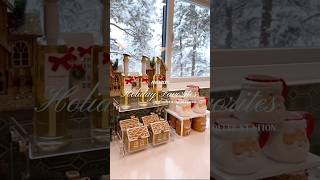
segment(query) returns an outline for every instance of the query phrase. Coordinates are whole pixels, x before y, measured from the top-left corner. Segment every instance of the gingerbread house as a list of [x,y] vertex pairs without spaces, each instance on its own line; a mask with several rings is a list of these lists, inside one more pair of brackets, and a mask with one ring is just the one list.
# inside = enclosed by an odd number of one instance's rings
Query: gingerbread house
[[[112,68],[112,64],[110,62],[110,77],[109,75],[110,83],[110,96],[112,97],[116,97],[121,95],[121,84],[122,84],[124,80],[123,79],[122,73]],[[146,70],[148,77],[148,79],[152,80],[155,74],[155,66],[150,65],[152,64],[150,60],[146,63]],[[160,69],[160,73],[164,78],[166,77],[167,67],[164,61],[162,60],[161,59]],[[149,88],[153,88],[151,83],[153,82],[149,81]],[[167,86],[165,85],[164,85],[165,87]]]
[[140,127],[136,127],[127,129],[127,141],[125,141],[125,142],[128,152],[134,152],[142,150],[148,147],[149,142],[148,139],[150,136],[148,129],[146,126],[138,126]]
[[142,126],[142,124],[140,123],[138,118],[132,116],[130,119],[127,119],[119,121],[120,131],[120,135],[122,138],[122,140],[125,140],[127,135],[127,133],[126,135],[127,129],[135,127]]
[[[108,98],[109,94],[107,83],[108,81],[108,68],[109,58],[108,49],[104,47],[100,40],[102,33],[95,36],[93,32],[79,32],[71,30],[63,32],[60,28],[58,5],[58,0],[43,0],[43,18],[44,36],[37,39],[38,44],[36,56],[34,63],[34,76],[35,106],[38,108],[50,101],[52,102],[46,111],[35,111],[35,131],[36,137],[48,137],[52,138],[61,137],[66,137],[68,134],[59,134],[57,129],[64,129],[66,125],[58,125],[61,120],[65,122],[70,116],[71,112],[64,113],[65,109],[61,111],[57,111],[52,107],[59,103],[57,96],[68,104],[73,103],[75,107],[80,104],[88,105],[93,99],[104,102]],[[91,106],[95,110],[84,109],[84,111],[90,112],[89,118],[92,122],[91,124],[92,136],[98,141],[105,141],[109,125],[107,115],[108,112],[104,110],[97,111],[97,103]],[[79,109],[74,109],[73,112],[78,113],[82,111]],[[68,91],[72,93],[65,96]],[[42,119],[39,116],[47,117]]]
[[111,62],[110,65],[110,69],[109,67],[110,71],[109,82],[111,83],[110,86],[110,95],[111,97],[120,96],[121,94],[121,83],[123,82],[123,78],[121,72],[118,71],[113,69],[112,66]]
[[[156,62],[155,57],[153,60],[149,60],[147,63],[147,71],[146,69],[148,77],[148,78],[152,80],[154,76],[156,71],[155,69],[155,65],[151,65],[154,63],[156,63],[155,60]],[[166,65],[163,59],[161,59],[160,68],[160,73],[163,78],[164,76],[164,80],[166,80],[166,74],[167,70],[168,70]],[[150,80],[149,82],[149,86],[151,89],[152,85],[152,83]],[[166,84],[163,85],[166,87]]]
[[10,110],[27,109],[31,108],[34,104],[33,98],[34,88],[33,76],[34,70],[33,68],[37,53],[37,47],[36,38],[42,35],[39,25],[40,24],[39,15],[32,13],[19,12],[25,19],[21,22],[20,22],[16,14],[13,12],[17,6],[9,1],[1,0],[0,3],[0,18],[2,19],[0,23],[1,27],[0,31],[4,36],[0,36],[0,55],[1,59],[0,64],[0,100],[6,103],[0,104],[0,110]]
[[159,121],[150,124],[151,128],[152,136],[152,141],[153,145],[157,145],[165,143],[169,141],[170,135],[170,126],[167,121]]
[[160,119],[158,115],[154,113],[151,113],[151,115],[148,115],[141,118],[144,125],[145,126],[149,127],[150,124],[156,122],[160,121]]

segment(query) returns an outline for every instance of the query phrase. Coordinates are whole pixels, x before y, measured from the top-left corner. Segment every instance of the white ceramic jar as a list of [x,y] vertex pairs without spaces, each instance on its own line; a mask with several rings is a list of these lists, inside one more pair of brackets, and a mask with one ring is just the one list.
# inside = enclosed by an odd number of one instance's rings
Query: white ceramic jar
[[197,98],[196,98],[192,104],[192,108],[193,112],[202,114],[206,113],[208,100],[206,97],[199,97]]
[[179,116],[186,117],[190,116],[191,112],[192,114],[191,106],[191,102],[185,99],[179,98],[177,99],[176,100],[176,107],[175,109]]
[[260,169],[263,162],[263,155],[258,142],[259,135],[257,129],[253,126],[248,127],[239,125],[224,124],[223,128],[216,124],[212,129],[213,139],[213,147],[211,151],[213,158],[213,165],[220,170],[227,173],[238,175],[246,175],[256,173]]
[[200,89],[199,86],[192,85],[188,85],[185,90],[184,94],[184,98],[192,101],[199,97],[199,92],[200,94],[199,89]]
[[305,116],[301,113],[297,112],[290,112],[287,117],[282,123],[278,125],[276,131],[270,133],[269,137],[263,149],[264,154],[271,159],[279,162],[292,163],[299,163],[304,161],[308,157],[310,143],[309,142],[312,132],[314,128],[314,118],[309,116]]
[[246,122],[257,123],[277,123],[281,121],[286,115],[286,109],[284,103],[287,95],[287,88],[284,81],[282,79],[269,76],[261,75],[249,75],[244,79],[239,97],[236,102],[234,108],[235,113],[238,117]]

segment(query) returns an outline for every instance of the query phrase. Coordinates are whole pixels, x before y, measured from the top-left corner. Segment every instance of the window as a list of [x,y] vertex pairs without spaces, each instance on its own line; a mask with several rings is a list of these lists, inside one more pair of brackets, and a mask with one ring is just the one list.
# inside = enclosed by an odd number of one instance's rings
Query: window
[[129,72],[140,72],[141,67],[140,62],[143,54],[149,57],[161,56],[162,38],[163,12],[164,5],[163,0],[111,0],[110,27],[111,33],[110,31],[111,40],[110,44],[111,48],[111,61],[119,60],[119,65],[122,66],[123,52],[131,55],[129,63]]
[[319,14],[320,6],[320,1],[309,1],[271,0],[249,1],[237,0],[233,1],[227,0],[225,1],[215,1],[212,3],[213,21],[214,27],[212,31],[213,33],[214,48],[241,48],[245,49],[250,48],[295,48],[316,47],[320,47],[320,27],[319,22],[320,18]]
[[[99,44],[102,43],[102,36],[101,29],[102,15],[103,9],[101,0],[60,0],[56,2],[58,2],[59,19],[60,32],[77,32],[88,33],[92,34],[95,42]],[[42,1],[37,0],[32,3],[29,1],[27,2],[31,4],[26,8],[26,12],[32,13],[37,6],[41,6]]]
[[316,69],[320,68],[319,57],[320,59],[320,26],[318,22],[320,19],[319,13],[320,7],[320,1],[307,1],[271,0],[252,1],[235,0],[231,1],[212,1],[211,6],[212,23],[214,27],[211,32],[212,53],[213,63],[212,75],[215,86],[212,90],[227,90],[240,88],[242,78],[248,74],[252,74],[256,73],[276,76],[284,78],[288,84],[314,83],[319,82],[320,73]]
[[210,60],[210,9],[205,7],[200,6],[192,3],[181,0],[175,0],[174,9],[174,13],[173,30],[174,34],[173,45],[173,58],[171,68],[171,77],[208,77],[210,72],[210,66],[209,68]]
[[176,81],[181,81],[181,77],[187,78],[194,77],[204,77],[209,80],[210,47],[209,43],[210,37],[210,16],[209,1],[205,0],[111,0],[111,17],[110,24],[111,34],[110,32],[111,59],[114,63],[117,59],[121,68],[123,53],[128,53],[132,55],[129,65],[129,72],[140,72],[140,62],[142,55],[146,55],[150,57],[157,56],[161,56],[165,59],[168,69],[167,76],[167,80],[174,82],[174,79],[180,79]]
[[29,50],[27,43],[23,41],[16,41],[13,48],[13,56],[12,58],[13,62],[13,67],[20,67],[29,66],[30,57]]
[[[202,88],[206,88],[209,87],[210,73],[210,44],[209,46],[210,38],[210,9],[209,7],[210,1],[204,0],[174,0],[168,1],[167,28],[166,35],[167,33],[166,42],[166,63],[169,70],[167,73],[167,78],[170,84],[168,84],[169,89],[181,89],[185,88],[185,83],[188,82],[198,85]],[[195,19],[198,20],[196,25]],[[197,33],[194,29],[198,29]],[[181,23],[178,23],[180,19]]]

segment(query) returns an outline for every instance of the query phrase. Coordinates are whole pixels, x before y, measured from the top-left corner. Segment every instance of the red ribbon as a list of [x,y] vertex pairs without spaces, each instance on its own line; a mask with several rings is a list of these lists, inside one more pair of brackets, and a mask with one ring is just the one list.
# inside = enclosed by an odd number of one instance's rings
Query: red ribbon
[[[260,148],[263,148],[267,142],[270,136],[270,131],[261,131],[259,137],[259,144]],[[261,123],[255,123],[256,127],[257,126]]]
[[143,77],[141,81],[144,82],[148,83],[148,80],[150,80],[146,77],[144,77],[144,79]]
[[132,83],[134,80],[134,78],[129,76],[128,79],[125,79],[125,83],[128,84],[132,84]]
[[248,80],[256,82],[267,82],[265,83],[272,82],[282,82],[283,85],[282,94],[283,97],[286,101],[288,97],[288,87],[286,83],[282,78],[278,79],[257,79],[253,76],[254,77],[246,77],[246,80]]
[[73,47],[69,48],[67,52],[62,58],[58,58],[53,56],[49,56],[48,61],[54,64],[52,65],[51,70],[56,71],[58,70],[56,69],[58,69],[60,65],[64,65],[62,66],[67,70],[68,70],[72,67],[71,66],[69,63],[70,60],[76,60],[77,58],[76,56],[71,53],[75,50],[74,49]]
[[158,80],[160,81],[164,81],[165,79],[165,77],[159,77]]
[[312,113],[308,112],[301,112],[301,113],[303,117],[307,122],[307,124],[306,133],[309,140],[310,142],[311,140],[311,138],[315,128],[316,123],[315,125],[316,120],[315,117]]
[[110,62],[110,58],[109,53],[105,53],[104,51],[103,56],[103,64],[106,64]]
[[195,108],[194,107],[196,103],[195,104],[192,100],[191,103],[191,108]]
[[91,53],[92,47],[87,48],[79,47],[77,49],[79,52],[79,56],[82,57],[87,54],[90,55],[91,55]]

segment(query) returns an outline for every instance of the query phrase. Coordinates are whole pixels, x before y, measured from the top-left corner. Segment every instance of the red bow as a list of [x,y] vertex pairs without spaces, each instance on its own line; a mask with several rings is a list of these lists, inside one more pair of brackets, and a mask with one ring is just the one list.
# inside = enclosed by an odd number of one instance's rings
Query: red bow
[[54,64],[53,65],[51,68],[53,71],[57,71],[57,69],[58,69],[60,65],[64,65],[62,66],[67,70],[69,70],[71,67],[71,65],[67,62],[71,60],[76,60],[77,58],[76,56],[71,53],[75,50],[74,49],[72,46],[71,48],[69,48],[66,54],[61,58],[53,57],[54,56],[49,56],[48,61]]
[[103,56],[103,64],[106,64],[110,62],[110,58],[109,53],[105,53],[104,51]]
[[165,79],[165,77],[159,77],[158,80],[160,81],[164,81]]
[[133,77],[128,77],[128,79],[125,79],[125,83],[128,84],[133,84],[131,83],[135,80],[134,79]]
[[143,77],[141,81],[144,82],[148,83],[148,79],[149,81],[148,77]]
[[82,57],[86,54],[91,55],[91,53],[92,47],[87,48],[79,47],[77,48],[79,52],[79,56]]

